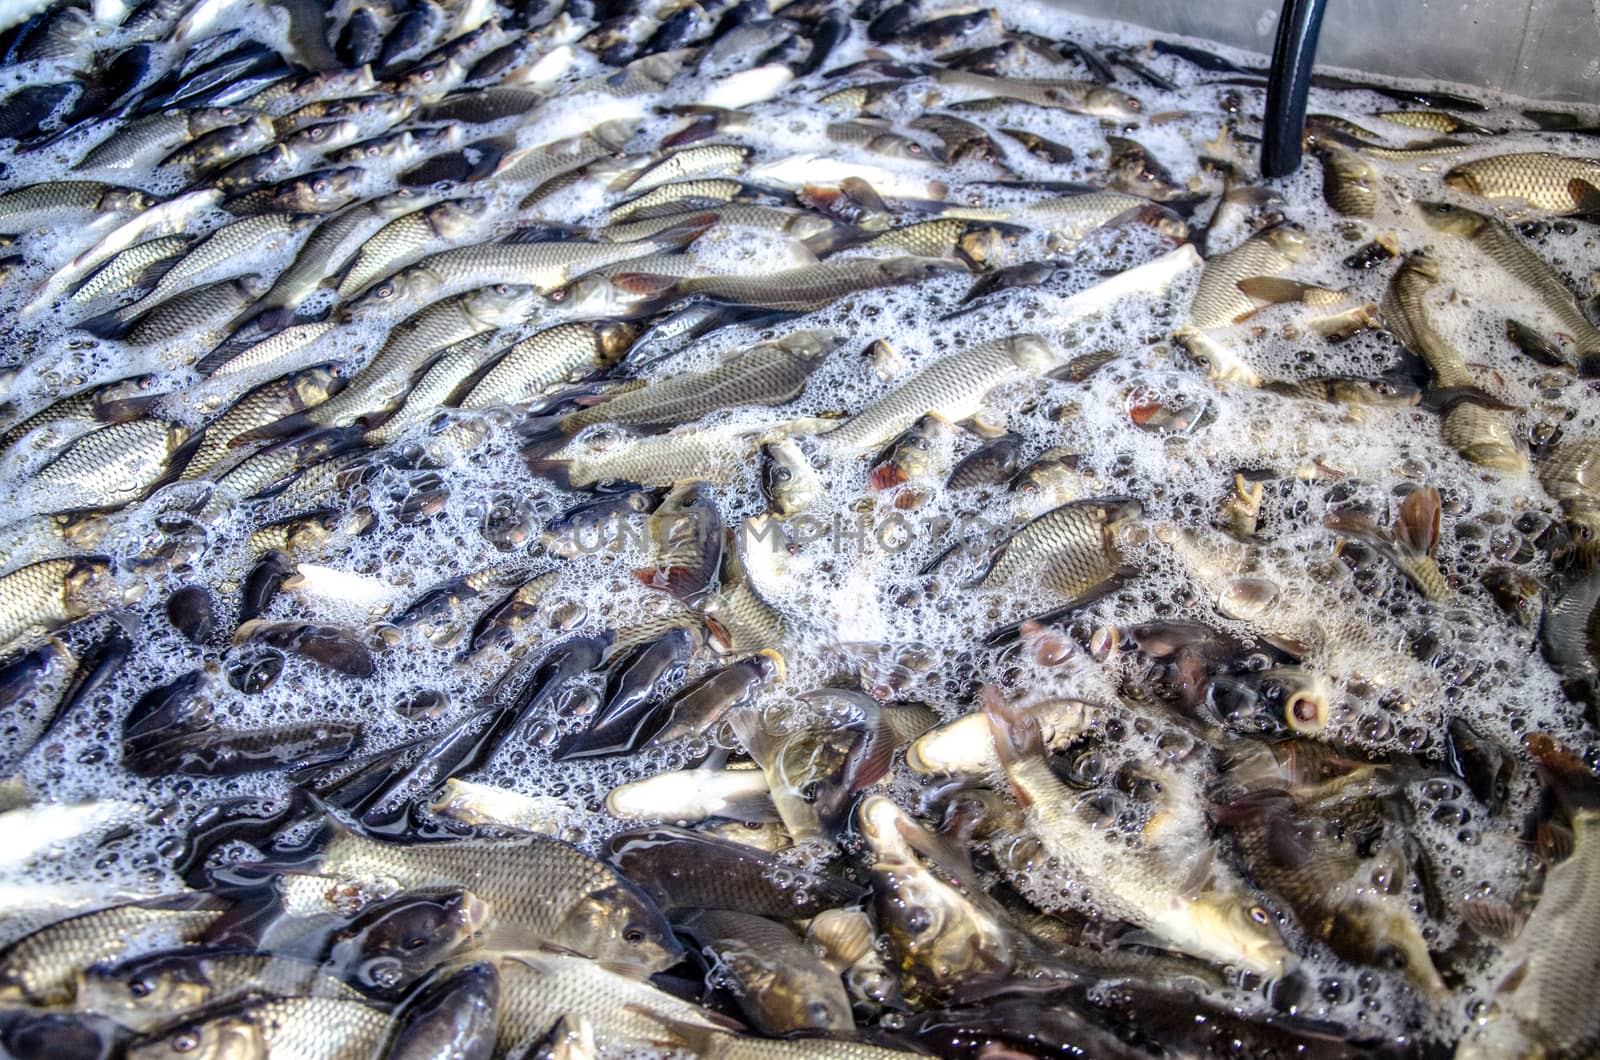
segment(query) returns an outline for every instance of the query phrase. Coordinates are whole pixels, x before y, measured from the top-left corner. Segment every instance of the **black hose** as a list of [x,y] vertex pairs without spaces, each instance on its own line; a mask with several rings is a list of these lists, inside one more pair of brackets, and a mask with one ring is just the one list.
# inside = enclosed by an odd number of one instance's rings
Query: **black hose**
[[1284,0],[1268,81],[1260,168],[1267,179],[1286,176],[1297,170],[1301,159],[1307,97],[1326,0]]

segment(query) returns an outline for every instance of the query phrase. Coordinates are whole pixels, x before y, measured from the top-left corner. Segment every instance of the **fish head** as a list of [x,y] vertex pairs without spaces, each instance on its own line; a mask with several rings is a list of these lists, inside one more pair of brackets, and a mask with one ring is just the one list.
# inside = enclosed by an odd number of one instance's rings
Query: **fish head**
[[489,919],[488,907],[468,891],[403,894],[366,915],[339,936],[330,951],[330,961],[335,962],[351,980],[363,988],[389,990],[406,984],[472,943]]
[[295,147],[311,150],[323,150],[337,144],[350,142],[360,135],[360,125],[351,119],[341,118],[309,126],[293,135],[291,141]]
[[1043,337],[1035,334],[1023,334],[1014,336],[1007,340],[1007,354],[1017,367],[1031,373],[1039,373],[1054,367],[1059,361],[1057,354]]
[[615,315],[626,310],[627,299],[607,278],[592,274],[579,277],[566,285],[550,291],[543,299],[545,308],[566,317],[580,318]]
[[140,213],[156,205],[157,200],[147,193],[133,189],[116,188],[107,192],[100,202],[100,208],[104,211],[112,211],[132,213]]
[[242,1012],[187,1024],[153,1041],[129,1049],[126,1055],[131,1060],[268,1060],[269,1044],[258,1022]]
[[1263,240],[1290,262],[1297,262],[1306,258],[1312,252],[1306,234],[1303,229],[1292,223],[1285,222],[1276,224],[1260,233],[1257,237]]
[[981,271],[992,266],[998,260],[1005,256],[1004,251],[1008,248],[1015,247],[1019,239],[1018,232],[1010,226],[987,224],[968,224],[956,240],[955,247],[956,256],[967,264],[975,271]]
[[1143,104],[1139,99],[1115,89],[1103,86],[1096,86],[1088,91],[1084,98],[1083,111],[1088,114],[1101,117],[1122,118],[1135,118],[1142,112]]
[[1484,193],[1476,172],[1471,167],[1459,166],[1448,171],[1443,178],[1444,183],[1448,186],[1464,193],[1482,197]]
[[274,198],[279,205],[289,211],[317,214],[329,212],[346,204],[359,194],[358,187],[365,177],[365,170],[354,165],[340,168],[324,170],[298,179],[285,186]]
[[201,960],[185,954],[174,954],[155,960],[136,960],[126,964],[93,966],[79,974],[76,1003],[79,1010],[97,1013],[130,1027],[150,1029],[165,1024],[172,1013],[197,1011],[210,1002],[214,991]]
[[424,216],[434,233],[443,238],[458,238],[466,235],[475,227],[487,210],[487,200],[480,198],[462,198],[443,201],[426,208]]
[[823,494],[821,482],[795,441],[791,439],[780,439],[760,446],[760,475],[763,492],[774,511],[781,515],[791,515],[820,500]]
[[121,597],[116,587],[111,567],[105,560],[85,559],[73,564],[64,577],[62,587],[62,599],[69,613],[91,613],[121,603]]
[[1573,547],[1582,565],[1587,569],[1600,565],[1600,511],[1584,511],[1573,511],[1568,517],[1567,524]]
[[373,285],[344,308],[346,319],[359,320],[397,306],[423,306],[433,300],[431,296],[444,284],[443,278],[425,266],[417,265],[398,272]]
[[1337,377],[1329,380],[1329,392],[1337,402],[1347,404],[1397,406],[1416,406],[1421,399],[1421,388],[1413,381],[1391,376],[1381,376],[1373,378],[1353,377]]
[[1240,383],[1247,386],[1259,386],[1261,381],[1259,374],[1252,368],[1227,344],[1214,340],[1204,332],[1184,327],[1174,336],[1194,364],[1203,370],[1208,378],[1218,383]]
[[1274,712],[1281,712],[1282,723],[1295,733],[1313,733],[1322,731],[1327,723],[1329,712],[1328,685],[1322,677],[1299,668],[1286,666],[1274,668],[1259,675],[1256,682],[1258,695]]
[[614,961],[652,972],[663,970],[681,959],[683,951],[664,916],[642,892],[623,880],[591,893],[572,905],[555,932],[556,940],[562,945],[599,960]]
[[1483,215],[1453,204],[1435,201],[1417,202],[1417,208],[1423,220],[1433,229],[1462,238],[1473,238],[1487,223],[1488,219]]
[[639,335],[638,326],[624,321],[600,321],[592,325],[600,363],[603,368],[610,368],[619,362],[627,353]]
[[1225,617],[1242,621],[1249,621],[1265,617],[1276,607],[1281,597],[1281,590],[1277,583],[1267,578],[1255,577],[1240,577],[1230,579],[1222,586],[1215,604],[1217,611]]
[[542,300],[541,292],[534,286],[513,284],[495,284],[473,292],[468,298],[467,308],[470,314],[478,320],[498,327],[513,326],[524,321],[536,311]]
[[1414,920],[1403,911],[1396,909],[1380,914],[1374,926],[1374,940],[1377,944],[1374,963],[1403,973],[1419,990],[1432,997],[1439,998],[1448,995],[1448,989],[1434,964],[1426,942]]
[[1250,903],[1239,896],[1207,891],[1188,904],[1186,912],[1195,949],[1239,965],[1259,974],[1276,978],[1283,974],[1292,956],[1276,926],[1272,913],[1265,906]]

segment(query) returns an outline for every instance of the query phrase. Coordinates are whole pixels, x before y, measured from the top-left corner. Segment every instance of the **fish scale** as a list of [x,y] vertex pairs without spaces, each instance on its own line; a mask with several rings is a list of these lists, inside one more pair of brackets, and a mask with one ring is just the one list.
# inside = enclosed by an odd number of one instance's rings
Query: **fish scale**
[[224,266],[234,269],[232,276],[247,272],[260,255],[283,246],[292,235],[307,225],[306,219],[293,215],[279,214],[265,214],[247,218],[225,226],[200,241],[164,275],[155,288],[137,302],[119,311],[120,319],[130,320],[190,287],[196,278]]
[[831,343],[810,343],[792,338],[784,342],[759,345],[713,369],[679,375],[650,383],[642,389],[616,395],[591,408],[571,414],[562,421],[566,429],[577,430],[594,423],[607,422],[639,425],[688,422],[718,409],[751,405],[778,406],[799,396],[822,354],[831,348]]
[[114,297],[130,287],[153,265],[181,253],[190,243],[189,237],[171,236],[154,239],[120,252],[80,285],[70,297],[71,301],[81,304],[91,304],[99,300]]
[[418,274],[447,288],[458,288],[466,283],[476,286],[497,283],[529,285],[546,292],[562,285],[578,273],[639,257],[656,249],[652,243],[594,243],[549,242],[526,244],[488,243],[450,249],[422,258],[398,276],[397,281],[408,286],[408,276]]
[[1115,576],[1121,559],[1112,539],[1111,512],[1098,502],[1074,502],[1050,511],[1025,525],[1006,543],[1004,550],[979,583],[985,587],[1004,587],[1024,577],[1072,600],[1088,592]]
[[601,368],[622,355],[633,332],[614,325],[594,325],[582,323],[565,323],[539,332],[512,345],[487,373],[463,397],[459,406],[464,409],[484,408],[496,404],[514,404],[528,400],[585,368]]
[[[1490,156],[1460,164],[1445,175],[1445,183],[1481,197],[1522,199],[1535,208],[1561,213],[1571,213],[1583,208],[1593,210],[1600,201],[1600,160],[1560,155],[1550,152]],[[1586,189],[1580,194],[1574,192],[1574,182]]]
[[1206,259],[1189,312],[1189,322],[1192,327],[1202,329],[1226,326],[1258,308],[1256,301],[1241,291],[1237,285],[1240,280],[1261,276],[1276,276],[1288,269],[1301,255],[1302,237],[1290,228],[1274,228],[1251,237],[1233,249]]
[[128,1050],[129,1060],[151,1060],[183,1053],[193,1048],[195,1039],[207,1049],[244,1051],[242,1055],[281,1058],[288,1060],[371,1060],[392,1032],[395,1020],[382,1009],[365,1001],[330,998],[300,998],[290,997],[251,1003],[210,1019],[202,1019],[183,1026],[166,1037]]
[[479,200],[450,200],[420,209],[390,221],[363,244],[337,288],[341,297],[347,298],[361,291],[376,281],[419,259],[428,245],[436,239],[445,239],[453,242],[468,238],[479,229],[482,205]]
[[265,280],[257,274],[248,274],[235,279],[223,280],[176,295],[143,315],[129,330],[123,340],[132,346],[149,346],[167,343],[192,331],[200,330],[198,334],[186,335],[192,348],[173,352],[189,359],[201,349],[208,349],[227,335],[231,322],[239,312],[255,302],[267,287]]
[[165,474],[169,457],[189,437],[187,428],[157,420],[141,420],[103,427],[77,439],[29,479],[30,486],[41,494],[41,499],[56,510],[117,507],[138,499]]
[[1600,356],[1600,332],[1581,310],[1571,292],[1548,263],[1536,254],[1501,221],[1456,207],[1443,211],[1425,209],[1424,216],[1435,227],[1468,238],[1507,274],[1533,292],[1551,315],[1561,324],[1573,341],[1579,361],[1591,356]]
[[[0,575],[0,651],[7,651],[30,630],[57,628],[96,609],[95,582],[104,583],[109,579],[110,567],[105,557],[84,556],[43,560]],[[109,603],[107,595],[101,592],[101,599]]]
[[127,904],[60,921],[29,935],[10,946],[0,957],[0,993],[27,999],[35,1003],[57,1003],[70,1000],[74,990],[74,977],[80,968],[123,955],[131,941],[141,935],[162,934],[190,943],[200,936],[222,915],[216,910],[157,909]]
[[834,456],[848,457],[881,447],[927,413],[936,413],[951,421],[963,420],[980,410],[984,396],[1000,384],[1048,367],[1055,357],[1039,336],[1023,335],[976,346],[942,357],[816,440],[819,447]]
[[489,288],[443,299],[397,325],[375,357],[364,367],[345,390],[309,413],[310,421],[326,426],[341,426],[399,399],[417,368],[433,353],[479,334],[524,321],[535,311],[532,288]]

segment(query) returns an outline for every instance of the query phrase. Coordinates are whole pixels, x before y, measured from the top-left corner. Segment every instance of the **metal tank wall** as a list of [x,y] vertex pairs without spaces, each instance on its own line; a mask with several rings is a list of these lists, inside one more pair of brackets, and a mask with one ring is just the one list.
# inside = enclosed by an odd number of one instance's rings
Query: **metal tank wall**
[[[1445,80],[1502,89],[1519,95],[1557,100],[1600,103],[1600,0],[1329,0],[1318,52],[1318,63],[1391,76]],[[1276,0],[1053,0],[1054,5],[1082,14],[1119,19],[1174,33],[1213,39],[1270,55],[1280,6]]]

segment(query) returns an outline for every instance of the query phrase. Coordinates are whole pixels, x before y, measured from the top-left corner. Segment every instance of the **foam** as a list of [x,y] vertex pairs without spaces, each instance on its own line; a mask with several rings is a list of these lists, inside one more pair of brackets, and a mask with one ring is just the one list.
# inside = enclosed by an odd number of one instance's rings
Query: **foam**
[[[1071,322],[1060,318],[1073,293],[1171,249],[1149,231],[1098,232],[1064,254],[1049,284],[992,297],[958,314],[972,276],[952,273],[912,287],[857,294],[781,326],[725,328],[648,368],[650,379],[703,369],[730,351],[807,327],[847,337],[789,407],[719,411],[702,421],[764,431],[798,418],[852,413],[942,355],[1021,331],[1039,331],[1067,358],[1105,348],[1118,356],[1083,382],[1034,381],[1005,387],[993,398],[1028,461],[1057,448],[1076,454],[1086,490],[1139,497],[1150,525],[1208,526],[1237,469],[1271,469],[1258,541],[1260,573],[1296,587],[1303,615],[1337,612],[1390,647],[1410,709],[1398,712],[1360,674],[1364,658],[1336,646],[1308,660],[1334,691],[1327,740],[1439,759],[1444,721],[1457,712],[1507,747],[1535,729],[1592,748],[1595,736],[1540,658],[1532,635],[1502,618],[1478,579],[1522,543],[1515,516],[1558,511],[1530,480],[1466,465],[1441,441],[1436,414],[1409,408],[1346,409],[1208,381],[1171,341],[1196,279],[1182,276],[1167,297],[1128,297]],[[187,644],[161,614],[171,586],[208,583],[231,610],[250,564],[243,543],[255,527],[326,501],[371,507],[372,529],[305,553],[307,585],[279,596],[264,617],[375,628],[434,585],[488,569],[530,577],[550,567],[535,535],[508,546],[485,531],[487,510],[508,505],[546,523],[579,499],[532,475],[517,450],[516,414],[494,409],[472,417],[484,440],[443,454],[436,474],[449,493],[434,517],[409,521],[399,509],[421,473],[381,465],[355,490],[234,508],[211,525],[192,529],[181,569],[125,574],[145,595],[125,615],[139,649],[103,700],[74,712],[22,766],[30,791],[56,802],[133,799],[152,810],[141,827],[100,847],[86,839],[20,868],[0,866],[0,883],[142,892],[166,882],[170,849],[207,801],[241,795],[284,795],[282,777],[130,779],[115,761],[122,716],[143,691],[197,668],[241,660]],[[960,586],[982,569],[970,560],[922,573],[950,541],[930,528],[1039,515],[1044,502],[995,489],[957,493],[923,487],[920,507],[897,507],[917,486],[872,494],[863,461],[818,464],[829,498],[806,516],[831,531],[800,541],[776,578],[794,642],[784,653],[789,680],[763,697],[763,708],[802,720],[793,693],[873,666],[840,644],[916,645],[933,665],[901,675],[904,690],[948,719],[970,711],[973,677],[1051,695],[1104,699],[1124,672],[1078,654],[1064,667],[982,656],[975,639],[1060,601]],[[1307,229],[1311,253],[1288,274],[1378,302],[1394,265],[1358,272],[1339,262],[1368,238],[1398,229],[1403,250],[1429,249],[1445,277],[1429,303],[1435,323],[1492,391],[1524,410],[1513,416],[1519,436],[1546,422],[1578,438],[1600,429],[1600,405],[1588,387],[1554,378],[1504,340],[1505,314],[1551,332],[1547,314],[1470,248],[1407,217],[1405,204],[1430,197],[1485,209],[1438,181],[1453,162],[1513,150],[1587,151],[1582,137],[1513,131],[1444,161],[1376,162],[1397,204],[1371,223],[1330,216],[1314,162],[1280,185],[1287,215]],[[219,676],[210,692],[221,715],[238,727],[360,717],[368,750],[443,731],[489,696],[507,671],[525,678],[547,640],[568,626],[626,625],[662,601],[630,575],[651,560],[643,549],[627,547],[567,559],[519,651],[467,660],[416,635],[380,651],[374,677],[349,679],[290,654],[277,681],[253,696],[233,692]],[[952,201],[1007,208],[1038,194],[987,186],[1004,172],[983,160],[938,167],[827,142],[825,126],[841,117],[813,101],[843,86],[813,75],[747,107],[748,121],[718,135],[757,147],[754,170],[794,184],[863,172],[881,192],[931,197],[939,181]],[[619,826],[601,808],[613,786],[690,764],[710,745],[734,746],[727,732],[613,761],[552,763],[548,746],[579,727],[602,684],[592,678],[529,746],[504,748],[474,779],[572,806],[568,836],[594,850]],[[1538,795],[1524,762],[1505,812],[1491,819],[1445,781],[1413,784],[1417,837],[1433,858],[1448,910],[1470,895],[1514,896],[1531,869],[1516,832]],[[1352,568],[1338,558],[1324,516],[1357,501],[1392,519],[1400,483],[1436,485],[1447,505],[1438,562],[1459,587],[1447,603],[1425,604],[1381,557]],[[642,155],[683,122],[651,105],[694,100],[705,84],[685,76],[656,98],[614,99],[584,80],[603,70],[580,48],[535,113],[469,129],[469,140],[511,133],[521,146],[558,141],[613,117],[636,122],[629,153]],[[1180,91],[1127,84],[1163,120],[1124,127],[1184,185],[1219,191],[1198,158],[1213,152],[1228,91],[1258,111],[1260,90],[1211,86],[1176,57],[1139,56]],[[172,388],[197,388],[192,372],[162,368],[158,353],[84,338],[47,313],[8,395],[16,422],[73,390],[140,372],[161,371]],[[1300,307],[1282,306],[1217,334],[1268,380],[1375,374],[1397,361],[1397,344],[1378,334],[1330,344],[1299,325]],[[1354,968],[1307,943],[1305,1015],[1454,1036],[1465,1008],[1429,1015],[1390,974]],[[1139,578],[1073,617],[1073,632],[1178,618],[1248,632],[1214,613],[1184,564],[1152,537],[1125,542]],[[1015,103],[968,119],[989,128],[1016,124],[1073,149],[1075,161],[1053,166],[996,134],[1006,168],[1023,179],[1079,181],[1101,173],[1107,122]],[[490,196],[489,234],[538,218],[598,226],[620,197],[589,181],[551,196],[534,215],[516,208],[532,186],[488,181],[462,191]],[[12,310],[109,227],[64,225],[23,234],[24,266],[0,290],[0,309]],[[795,243],[767,232],[726,229],[700,240],[688,255],[703,272],[772,272],[797,264]],[[180,536],[162,517],[200,487],[180,484],[109,520],[104,547],[125,559]],[[1047,35],[1143,46],[1145,31],[1013,4],[1007,24]],[[411,308],[350,320],[302,354],[358,367]],[[97,125],[33,153],[4,152],[7,189],[54,178],[107,130]],[[1595,248],[1592,227],[1552,225],[1535,248],[1586,292]],[[714,494],[728,527],[765,510],[753,465]],[[1184,433],[1139,430],[1130,407],[1205,405],[1210,418]],[[36,522],[1,528],[10,568],[61,550]],[[164,410],[196,425],[202,409],[263,380],[251,375],[206,384]],[[1105,739],[1105,758],[1121,762],[1165,756],[1162,729]],[[1311,110],[1352,116],[1391,105],[1376,94],[1313,92]],[[11,452],[0,466],[0,489],[13,496],[48,454]],[[930,105],[923,84],[883,101],[875,112],[903,123]],[[388,455],[419,454],[442,434],[433,418],[406,428]],[[283,33],[269,17],[235,4],[223,19],[269,41]],[[905,362],[893,380],[881,380],[863,351],[881,339]],[[899,766],[887,789],[904,806],[917,806],[927,793]],[[443,715],[411,718],[397,707],[426,691],[444,696]],[[1026,57],[1009,74],[1073,77],[1075,67]],[[940,475],[981,441],[966,433],[940,445]],[[1064,882],[1046,871],[1013,878],[1041,900]],[[179,190],[171,174],[114,177],[161,195]],[[1196,792],[1210,776],[1199,755],[1172,766]],[[1516,123],[1513,100],[1494,98],[1484,124]],[[250,265],[270,277],[293,258],[288,246]],[[1445,949],[1460,930],[1451,911],[1429,926]],[[497,337],[503,345],[558,320],[553,313]],[[828,64],[843,65],[866,55],[859,33]],[[1462,999],[1489,989],[1487,968],[1473,968]],[[202,236],[230,219],[216,209],[189,228]],[[1426,662],[1399,649],[1425,636],[1436,645]],[[1339,480],[1296,477],[1315,461],[1340,472]],[[1524,571],[1544,579],[1550,561],[1532,547]],[[90,623],[64,635],[82,649],[100,627]],[[1236,229],[1209,251],[1222,252],[1249,233]],[[1264,999],[1239,989],[1230,999],[1259,1008]],[[922,54],[891,42],[886,51],[913,60]],[[1193,844],[1208,840],[1193,806]],[[8,70],[0,85],[21,84],[26,71]],[[371,188],[397,176],[374,166]],[[701,653],[690,680],[714,665]]]

